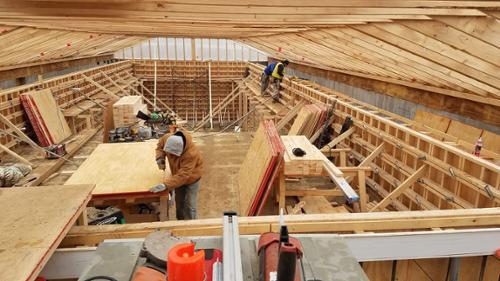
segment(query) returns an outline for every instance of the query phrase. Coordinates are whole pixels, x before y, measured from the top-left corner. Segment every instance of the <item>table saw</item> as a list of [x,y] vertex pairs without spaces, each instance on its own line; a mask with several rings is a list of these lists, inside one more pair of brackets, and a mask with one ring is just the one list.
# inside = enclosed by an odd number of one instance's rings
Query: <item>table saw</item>
[[[140,268],[145,266],[164,271],[165,269],[157,268],[166,263],[168,249],[179,243],[191,242],[195,244],[195,249],[223,249],[222,266],[221,272],[203,280],[226,281],[255,281],[272,280],[277,281],[276,275],[271,275],[271,279],[264,279],[263,273],[259,276],[262,266],[262,262],[259,256],[259,236],[238,236],[237,221],[233,224],[225,222],[223,237],[187,237],[179,238],[171,236],[168,231],[160,231],[154,232],[144,239],[128,239],[106,240],[98,246],[96,254],[91,263],[81,275],[78,281],[99,281],[103,280],[120,281],[129,281],[134,280],[134,273]],[[358,281],[369,280],[348,247],[338,235],[332,234],[314,235],[302,234],[292,236],[300,242],[303,254],[301,258],[300,273],[294,280],[309,281]]]

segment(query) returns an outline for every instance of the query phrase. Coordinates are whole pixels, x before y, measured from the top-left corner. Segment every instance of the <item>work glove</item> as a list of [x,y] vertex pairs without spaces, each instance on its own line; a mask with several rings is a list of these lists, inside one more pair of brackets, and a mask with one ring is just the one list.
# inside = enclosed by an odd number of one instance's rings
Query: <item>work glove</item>
[[150,189],[149,191],[153,193],[158,193],[166,190],[167,188],[165,184],[159,184],[155,186]]
[[166,168],[165,159],[160,158],[156,160],[156,162],[158,166],[159,169],[161,170],[165,170]]

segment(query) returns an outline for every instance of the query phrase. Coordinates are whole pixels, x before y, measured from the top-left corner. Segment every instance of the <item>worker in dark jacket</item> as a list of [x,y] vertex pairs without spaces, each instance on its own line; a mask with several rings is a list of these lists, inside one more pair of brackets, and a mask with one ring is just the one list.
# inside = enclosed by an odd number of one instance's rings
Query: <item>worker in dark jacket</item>
[[175,190],[176,216],[178,220],[196,219],[197,215],[196,211],[198,190],[199,190],[200,181],[203,171],[203,160],[200,152],[193,142],[192,137],[187,131],[181,130],[177,130],[176,132],[167,134],[160,138],[156,150],[156,160],[159,168],[165,170],[166,162],[166,158],[170,167],[171,174],[165,176],[163,183],[153,187],[150,191],[155,193],[167,190],[171,191]]
[[271,78],[273,83],[275,86],[275,90],[272,96],[275,101],[279,101],[279,83],[283,80],[285,73],[285,68],[289,63],[288,59],[281,62],[275,62],[270,64],[265,68],[261,78],[261,94],[264,95],[269,85]]

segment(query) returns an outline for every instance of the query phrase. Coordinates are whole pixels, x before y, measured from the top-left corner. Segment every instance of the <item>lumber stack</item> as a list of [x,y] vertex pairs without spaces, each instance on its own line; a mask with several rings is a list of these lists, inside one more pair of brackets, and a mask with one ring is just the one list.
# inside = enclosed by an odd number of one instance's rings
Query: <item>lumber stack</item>
[[[285,148],[284,159],[284,168],[287,175],[295,175],[299,176],[310,175],[316,175],[318,176],[322,174],[324,161],[324,156],[321,151],[312,144],[304,135],[300,136],[280,136]],[[299,148],[305,151],[305,155],[301,157],[294,155],[292,151],[296,148]]]
[[319,104],[310,104],[301,108],[297,116],[288,133],[288,135],[304,135],[309,139],[321,126],[326,120],[327,116],[327,109],[325,105]]
[[50,90],[45,88],[44,90],[25,93],[20,96],[21,101],[41,146],[45,147],[54,144],[60,143],[71,135],[71,131],[66,120],[62,112],[58,106]]
[[249,216],[258,215],[262,210],[265,203],[269,197],[272,189],[272,185],[282,165],[283,157],[285,148],[273,122],[269,120],[261,122],[248,152],[239,172],[238,182],[239,186],[240,214]]
[[143,103],[143,100],[141,96],[125,96],[120,98],[117,102],[113,104],[113,114],[114,126],[118,128],[119,127],[125,127],[133,125],[137,122],[137,116],[138,111],[143,111],[141,112],[147,113],[147,105]]

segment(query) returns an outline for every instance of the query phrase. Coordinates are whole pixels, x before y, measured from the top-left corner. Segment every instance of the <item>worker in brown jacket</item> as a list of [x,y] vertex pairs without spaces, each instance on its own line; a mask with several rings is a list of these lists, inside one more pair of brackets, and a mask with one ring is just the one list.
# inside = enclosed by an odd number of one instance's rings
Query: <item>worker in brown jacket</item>
[[179,130],[173,133],[169,133],[160,138],[156,150],[156,160],[159,168],[165,170],[165,159],[167,157],[171,172],[171,176],[166,176],[163,183],[153,187],[150,191],[155,193],[167,190],[171,191],[175,190],[176,216],[178,220],[196,219],[196,215],[197,197],[201,178],[203,171],[203,161],[200,152],[193,142],[192,137],[187,131]]

